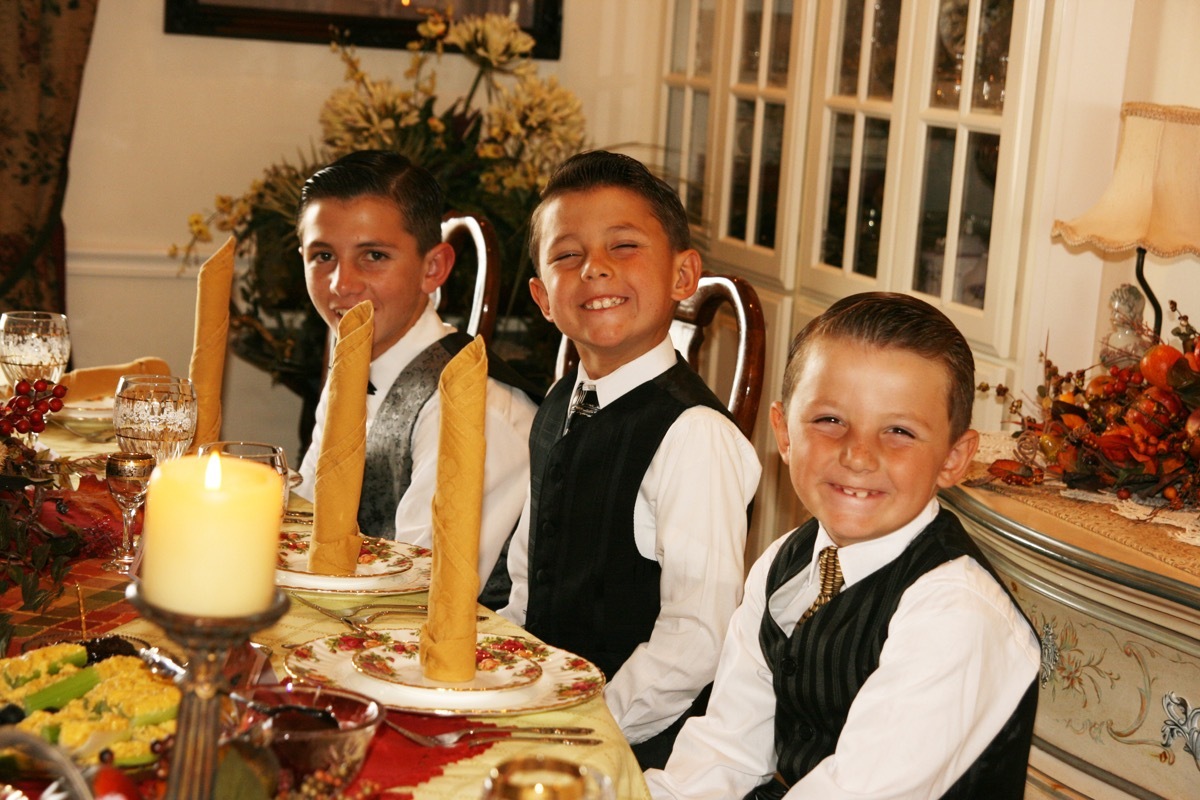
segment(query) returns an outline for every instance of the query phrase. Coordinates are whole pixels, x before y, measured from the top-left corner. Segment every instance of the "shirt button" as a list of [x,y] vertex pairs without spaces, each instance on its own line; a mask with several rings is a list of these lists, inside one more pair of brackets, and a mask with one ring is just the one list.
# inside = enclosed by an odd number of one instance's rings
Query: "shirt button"
[[781,663],[781,669],[784,675],[794,675],[797,671],[797,663],[795,659],[789,656],[784,658]]

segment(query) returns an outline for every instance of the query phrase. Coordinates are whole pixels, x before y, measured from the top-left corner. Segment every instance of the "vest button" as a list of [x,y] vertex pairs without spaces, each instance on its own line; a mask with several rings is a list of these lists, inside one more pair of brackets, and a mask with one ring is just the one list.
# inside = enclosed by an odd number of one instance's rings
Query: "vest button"
[[789,656],[783,659],[780,666],[783,674],[790,676],[796,674],[798,665],[795,659]]
[[551,576],[550,571],[546,569],[539,569],[536,573],[536,578],[539,583],[545,583],[549,581]]
[[806,724],[800,724],[796,730],[796,733],[798,737],[804,740],[810,740],[814,738],[815,732],[811,726]]
[[555,463],[550,467],[549,476],[554,483],[561,483],[564,476],[564,470],[561,464]]

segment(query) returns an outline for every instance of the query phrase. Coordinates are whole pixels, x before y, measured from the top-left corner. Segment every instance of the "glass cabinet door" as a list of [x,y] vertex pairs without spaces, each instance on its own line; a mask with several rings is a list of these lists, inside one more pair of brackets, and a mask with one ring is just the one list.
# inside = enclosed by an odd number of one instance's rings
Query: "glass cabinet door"
[[706,178],[709,156],[710,99],[712,90],[717,0],[676,0],[671,21],[672,36],[668,71],[664,79],[666,86],[665,167],[668,179],[675,183],[692,224],[702,225],[706,214]]

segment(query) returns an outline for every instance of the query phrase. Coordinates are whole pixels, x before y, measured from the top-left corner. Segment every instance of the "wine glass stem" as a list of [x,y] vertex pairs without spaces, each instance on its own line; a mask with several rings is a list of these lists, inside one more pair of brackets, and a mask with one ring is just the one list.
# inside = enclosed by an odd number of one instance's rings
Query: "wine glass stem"
[[136,508],[122,508],[123,530],[121,549],[122,555],[129,555],[133,553],[132,540],[132,529],[136,512]]

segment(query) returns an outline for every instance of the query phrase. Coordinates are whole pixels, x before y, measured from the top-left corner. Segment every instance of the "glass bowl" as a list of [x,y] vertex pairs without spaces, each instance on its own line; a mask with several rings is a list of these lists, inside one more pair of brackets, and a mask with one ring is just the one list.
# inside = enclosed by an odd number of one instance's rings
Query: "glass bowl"
[[[305,797],[333,797],[338,789],[329,783],[332,777],[341,788],[348,786],[362,768],[371,742],[386,713],[380,704],[367,696],[350,691],[297,683],[288,683],[244,689],[237,693],[250,699],[258,709],[244,708],[239,726],[242,730],[261,725],[280,766],[280,789],[303,792]],[[273,714],[262,709],[293,705],[321,708],[332,713],[337,727],[332,727],[302,712],[288,711]]]

